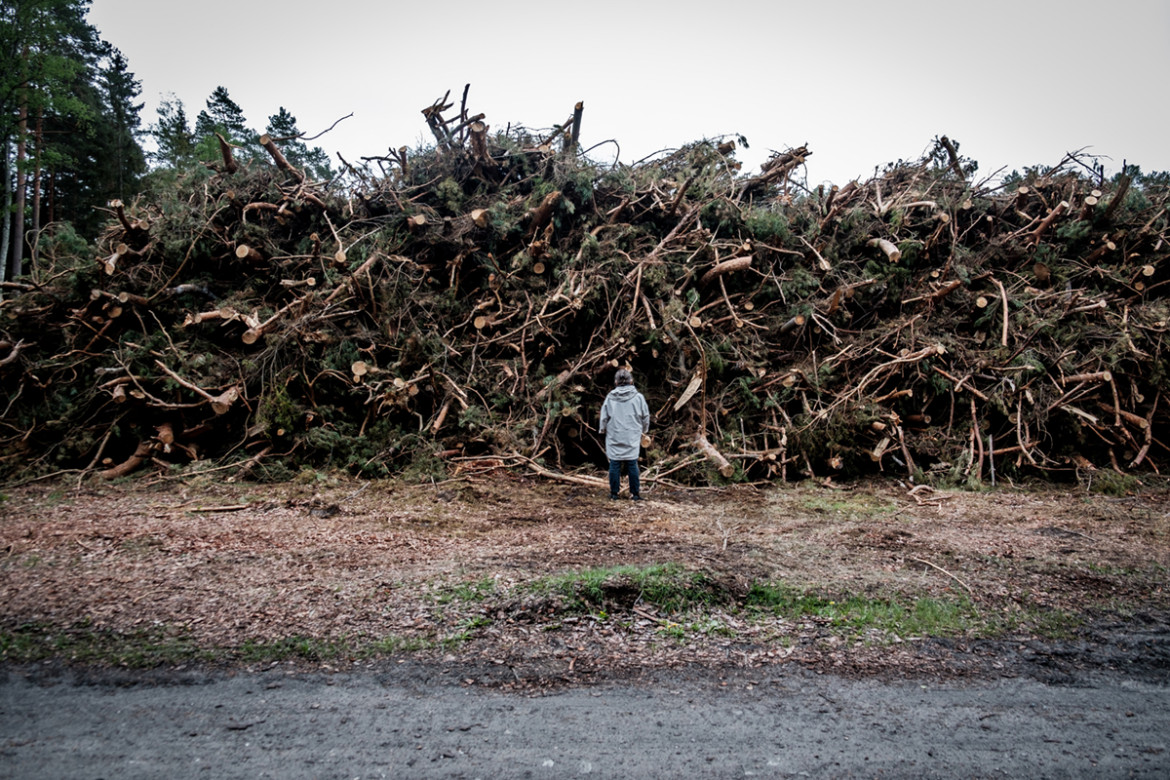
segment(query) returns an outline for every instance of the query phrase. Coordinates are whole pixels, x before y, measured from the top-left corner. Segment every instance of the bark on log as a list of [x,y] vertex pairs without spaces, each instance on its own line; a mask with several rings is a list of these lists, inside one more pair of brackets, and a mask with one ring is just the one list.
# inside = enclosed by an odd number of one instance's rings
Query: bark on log
[[1029,237],[1028,243],[1037,244],[1043,235],[1058,217],[1071,206],[1067,201],[1060,201],[1041,222]]
[[1122,174],[1117,191],[1106,208],[1103,218],[1107,221],[1112,220],[1114,214],[1117,209],[1124,200],[1126,196],[1131,183],[1131,177],[1126,174]]
[[803,315],[795,315],[784,323],[779,329],[780,335],[785,335],[804,325],[806,321],[806,317]]
[[514,453],[511,457],[523,461],[531,471],[540,476],[569,483],[599,488],[608,488],[608,483],[605,479],[597,477],[588,477],[557,473],[541,466],[533,460]]
[[117,269],[117,264],[122,256],[119,252],[115,252],[101,260],[102,267],[106,275],[113,275]]
[[725,478],[729,478],[734,474],[735,468],[709,441],[704,432],[699,432],[696,436],[694,442],[695,446],[715,465],[719,473]]
[[1022,211],[1027,204],[1029,195],[1031,191],[1029,187],[1025,185],[1021,185],[1017,189],[1016,197],[1013,206],[1016,211]]
[[468,137],[472,155],[475,159],[481,162],[489,161],[490,157],[488,149],[487,138],[488,126],[479,120],[470,124],[468,129],[469,133]]
[[136,469],[149,458],[154,449],[154,443],[150,441],[142,441],[137,447],[134,453],[122,463],[98,473],[101,478],[107,480],[113,480],[127,475]]
[[893,243],[883,238],[872,238],[866,244],[871,247],[878,247],[887,257],[891,263],[898,263],[901,257],[901,252]]
[[220,134],[216,133],[223,164],[224,171],[230,174],[235,173],[238,169],[238,164],[234,159],[232,147],[224,137]]
[[258,263],[265,261],[263,255],[255,249],[245,244],[240,244],[235,251],[236,258],[240,260],[246,260]]
[[1107,370],[1106,371],[1076,374],[1063,377],[1061,381],[1065,385],[1073,383],[1096,383],[1111,382],[1113,378],[1111,372]]
[[24,345],[24,341],[22,340],[13,344],[7,341],[0,343],[0,348],[11,350],[7,356],[0,360],[0,368],[14,363],[18,357]]
[[1106,239],[1104,242],[1095,249],[1086,257],[1084,263],[1089,264],[1094,263],[1107,252],[1115,251],[1117,247],[1112,241]]
[[1143,432],[1149,428],[1149,423],[1145,418],[1131,412],[1113,406],[1104,402],[1099,401],[1097,405],[1103,410],[1129,423]]
[[566,152],[575,153],[579,143],[580,133],[583,111],[583,101],[579,101],[575,105],[571,128],[566,147]]
[[141,239],[149,232],[150,226],[149,222],[139,219],[129,219],[126,214],[124,204],[121,200],[116,199],[110,202],[110,207],[114,209],[115,214],[122,226],[128,237],[135,239]]
[[202,388],[188,381],[165,365],[161,360],[155,360],[156,365],[175,381],[182,386],[194,392],[210,404],[214,413],[218,416],[227,412],[239,396],[239,389],[233,386],[226,391],[218,395],[213,395]]
[[804,163],[807,157],[812,154],[805,145],[773,156],[761,166],[762,174],[745,182],[741,194],[749,194],[755,192],[772,183],[782,180],[795,169]]
[[144,296],[124,291],[118,294],[117,299],[124,304],[130,303],[142,307],[150,307],[150,300]]
[[963,282],[960,280],[954,280],[928,294],[907,299],[902,301],[902,305],[925,300],[934,302],[945,297],[955,290],[962,286]]
[[947,153],[951,168],[960,180],[965,180],[965,175],[961,166],[959,156],[956,148],[951,140],[946,136],[942,136],[939,141]]
[[[288,312],[299,305],[303,305],[314,293],[310,292],[304,296],[293,300],[280,309],[264,322],[253,322],[241,337],[243,343],[250,345],[255,343],[267,333],[272,327],[277,322]],[[352,278],[337,289],[326,299],[326,303],[330,302],[340,291],[348,286]],[[366,268],[371,261],[368,260],[361,268]]]
[[700,279],[700,286],[705,287],[718,277],[722,275],[739,271],[744,270],[750,267],[753,259],[752,255],[741,256],[743,257],[732,258],[718,263],[706,272]]
[[268,152],[277,166],[294,177],[299,182],[303,183],[305,179],[304,174],[289,163],[270,135],[265,134],[260,136],[260,143]]
[[1084,198],[1082,202],[1082,210],[1078,218],[1080,221],[1087,221],[1091,219],[1093,212],[1099,201],[1097,197],[1090,195]]
[[1002,325],[1001,346],[1008,347],[1009,327],[1009,308],[1006,290],[1003,284],[993,277],[990,280],[996,285],[999,290],[1002,303]]
[[550,222],[553,209],[562,197],[562,192],[558,190],[547,194],[539,205],[529,211],[530,221],[526,236],[530,238],[535,235]]

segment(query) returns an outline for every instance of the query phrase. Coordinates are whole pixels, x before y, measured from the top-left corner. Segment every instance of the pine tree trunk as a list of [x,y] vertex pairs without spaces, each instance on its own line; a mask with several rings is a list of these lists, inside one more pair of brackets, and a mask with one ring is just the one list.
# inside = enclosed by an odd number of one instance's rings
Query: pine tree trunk
[[20,111],[20,117],[17,128],[16,167],[15,212],[12,233],[12,249],[8,275],[9,279],[14,279],[20,276],[23,256],[24,232],[24,212],[26,201],[25,193],[27,178],[22,165],[27,152],[25,137],[27,129],[27,104],[22,104]]
[[46,188],[48,195],[48,201],[46,209],[46,223],[51,224],[56,221],[56,171],[51,167],[48,172],[48,184]]
[[[9,246],[11,223],[12,191],[10,178],[11,174],[9,140],[6,136],[0,144],[0,153],[3,157],[3,172],[2,177],[4,194],[3,198],[2,223],[0,227],[0,282],[7,281],[7,261]],[[2,290],[0,290],[0,299],[2,299]]]
[[33,194],[31,234],[33,238],[30,247],[30,273],[36,269],[38,249],[41,225],[41,207],[42,199],[41,195],[42,171],[41,165],[43,141],[43,109],[39,109],[37,117],[35,131],[35,160],[32,186]]

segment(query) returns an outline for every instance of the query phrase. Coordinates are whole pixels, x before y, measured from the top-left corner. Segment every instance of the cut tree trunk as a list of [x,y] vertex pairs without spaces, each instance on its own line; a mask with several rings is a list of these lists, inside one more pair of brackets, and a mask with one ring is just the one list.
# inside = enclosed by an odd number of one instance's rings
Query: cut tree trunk
[[289,163],[270,135],[266,134],[260,136],[260,143],[268,152],[277,166],[282,170],[290,174],[299,182],[304,182],[305,178],[304,174]]
[[484,162],[490,159],[487,139],[488,125],[480,121],[477,121],[470,124],[468,128],[468,138],[473,157],[480,162]]
[[747,255],[742,257],[732,258],[718,263],[704,274],[700,280],[700,286],[706,286],[718,277],[730,273],[743,270],[750,267],[753,259],[751,255]]
[[575,105],[571,128],[566,147],[566,152],[571,153],[575,153],[579,143],[580,132],[583,112],[583,101],[579,101]]
[[113,480],[128,475],[144,463],[154,450],[156,444],[150,440],[140,442],[135,451],[126,461],[98,473],[101,478],[107,480]]
[[1028,243],[1034,244],[1038,243],[1043,235],[1053,223],[1056,219],[1068,209],[1071,205],[1066,201],[1060,201],[1041,222],[1030,236]]
[[238,164],[234,159],[232,146],[222,135],[216,133],[223,164],[224,171],[230,174],[235,173],[238,169]]
[[557,190],[546,195],[540,204],[530,211],[530,221],[527,234],[530,237],[534,236],[550,222],[553,209],[560,200],[562,196],[561,191]]
[[1120,178],[1118,189],[1107,206],[1104,215],[1104,219],[1108,221],[1112,220],[1114,214],[1125,198],[1131,183],[1131,177],[1124,173]]
[[695,445],[716,467],[719,473],[725,478],[730,478],[735,473],[735,468],[709,441],[704,433],[700,432],[696,436],[694,441]]
[[959,156],[956,148],[951,140],[946,136],[941,136],[940,141],[948,155],[950,166],[960,180],[965,180],[965,175],[961,166]]
[[875,238],[868,241],[867,245],[871,247],[877,247],[883,252],[891,263],[898,263],[901,257],[901,253],[895,244],[883,238]]

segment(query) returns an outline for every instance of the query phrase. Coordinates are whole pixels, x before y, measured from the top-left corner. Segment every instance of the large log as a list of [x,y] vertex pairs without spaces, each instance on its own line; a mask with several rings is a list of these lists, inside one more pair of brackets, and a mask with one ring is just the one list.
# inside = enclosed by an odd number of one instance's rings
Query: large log
[[720,276],[749,268],[752,262],[752,254],[739,257],[733,258],[719,262],[705,273],[700,280],[700,286],[706,286]]
[[123,462],[117,465],[99,472],[101,479],[111,480],[126,476],[142,465],[154,450],[155,443],[149,440],[140,442],[133,454]]
[[236,173],[239,168],[238,164],[234,158],[233,147],[221,134],[217,133],[215,135],[218,141],[221,157],[223,164],[223,171],[230,174]]
[[733,476],[735,472],[735,466],[711,444],[703,432],[699,432],[695,437],[694,442],[695,445],[705,457],[713,463],[722,477],[729,478]]
[[872,238],[866,244],[871,247],[877,247],[883,252],[891,263],[897,263],[901,258],[901,252],[896,245],[884,238]]
[[304,174],[288,162],[287,158],[283,154],[270,135],[266,134],[260,136],[260,144],[266,149],[276,165],[282,170],[290,174],[299,182],[303,182],[305,178]]

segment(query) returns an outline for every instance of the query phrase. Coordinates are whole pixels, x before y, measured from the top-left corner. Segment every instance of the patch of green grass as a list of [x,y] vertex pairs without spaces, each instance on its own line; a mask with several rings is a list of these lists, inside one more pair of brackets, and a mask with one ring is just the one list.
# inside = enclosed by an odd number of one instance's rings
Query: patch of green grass
[[897,509],[896,505],[879,497],[862,493],[855,494],[841,494],[833,496],[811,495],[802,498],[799,504],[800,508],[819,513],[831,514],[855,519],[885,516],[894,514]]
[[437,646],[445,650],[452,650],[472,639],[477,629],[490,625],[492,621],[485,616],[480,615],[466,619],[460,623],[456,632],[438,640]]
[[1073,638],[1076,629],[1084,624],[1085,619],[1074,614],[1058,609],[1045,608],[1034,605],[1026,605],[1009,612],[1004,613],[997,617],[993,630],[989,632],[998,635],[1023,632],[1054,640],[1065,640]]
[[169,635],[163,627],[126,633],[97,630],[82,625],[64,629],[30,622],[11,631],[0,632],[0,660],[19,663],[30,663],[53,659],[82,663],[96,663],[141,668],[147,668],[162,665],[213,660],[215,654],[198,646],[190,639]]
[[387,636],[376,639],[323,639],[295,636],[271,640],[251,640],[235,647],[205,647],[186,637],[173,635],[164,627],[126,633],[91,629],[83,625],[65,628],[29,623],[10,631],[0,631],[0,662],[33,663],[54,659],[75,663],[126,667],[139,669],[190,663],[267,663],[276,661],[297,660],[318,662],[347,658],[371,658],[422,651],[438,646],[454,646],[470,637],[470,630],[479,625],[470,624],[459,634],[437,642],[418,637]]
[[560,596],[564,599],[564,608],[570,611],[591,611],[613,606],[627,608],[639,603],[651,604],[666,612],[671,613],[722,603],[728,598],[708,574],[698,571],[689,571],[674,563],[643,566],[628,565],[576,570],[537,580],[529,586],[536,593]]
[[495,594],[497,589],[496,583],[493,579],[486,577],[477,581],[469,582],[462,582],[455,585],[442,587],[434,595],[434,600],[439,604],[447,604],[455,602],[480,602]]
[[1084,620],[1066,611],[1058,609],[1032,613],[1028,621],[1028,625],[1034,633],[1042,637],[1050,639],[1072,639],[1076,629],[1083,624]]
[[1088,473],[1083,477],[1082,481],[1088,493],[1119,497],[1123,497],[1139,493],[1143,487],[1142,481],[1132,475],[1122,474],[1108,470],[1101,470]]
[[415,637],[404,637],[391,635],[369,642],[360,648],[357,654],[361,657],[369,658],[417,652],[429,649],[432,644],[421,638]]
[[917,598],[905,601],[891,598],[874,598],[859,596],[831,598],[784,585],[756,583],[745,597],[744,607],[750,610],[763,610],[791,620],[797,620],[803,617],[814,617],[829,621],[829,625],[850,634],[858,634],[873,629],[899,637],[922,636],[951,636],[965,633],[986,625],[973,604],[967,599]]
[[274,640],[250,640],[231,650],[230,654],[236,659],[245,663],[256,663],[297,659],[317,661],[325,661],[351,654],[352,649],[347,642],[335,640],[325,640],[300,636],[293,636]]
[[732,637],[736,633],[723,622],[715,618],[701,615],[698,619],[682,621],[665,620],[654,630],[658,635],[670,639],[679,644],[684,644],[694,637],[714,635]]
[[492,623],[491,619],[483,615],[478,615],[464,620],[463,627],[468,630],[472,630],[488,626]]

